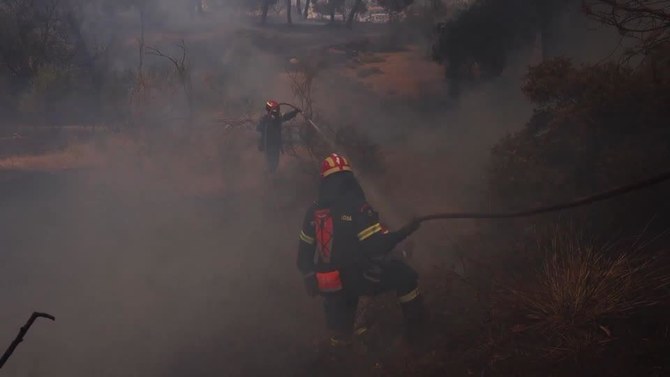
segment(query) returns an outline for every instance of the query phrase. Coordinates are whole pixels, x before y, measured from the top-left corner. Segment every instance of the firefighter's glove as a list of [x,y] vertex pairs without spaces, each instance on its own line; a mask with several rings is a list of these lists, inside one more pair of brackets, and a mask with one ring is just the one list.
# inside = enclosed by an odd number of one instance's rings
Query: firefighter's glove
[[305,288],[307,293],[310,297],[314,297],[318,295],[319,292],[317,279],[315,273],[310,273],[305,275],[304,274],[303,280]]

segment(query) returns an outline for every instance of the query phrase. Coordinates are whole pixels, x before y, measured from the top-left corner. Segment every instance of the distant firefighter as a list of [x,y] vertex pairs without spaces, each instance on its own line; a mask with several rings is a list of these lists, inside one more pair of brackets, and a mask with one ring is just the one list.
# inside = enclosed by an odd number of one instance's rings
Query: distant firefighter
[[259,151],[265,152],[267,167],[270,172],[275,172],[278,165],[280,152],[283,153],[282,130],[282,126],[283,122],[293,119],[301,110],[297,109],[285,114],[281,114],[279,102],[273,100],[268,100],[265,105],[266,113],[261,119],[257,126],[257,130],[260,134],[259,144],[258,145]]
[[405,319],[406,329],[405,335],[408,343],[413,344],[423,332],[425,316],[422,297],[418,288],[418,274],[404,262],[388,255],[393,248],[419,228],[419,221],[412,221],[398,231],[390,232],[380,221],[379,215],[367,202],[364,194],[346,158],[337,154],[332,154],[322,162],[321,177],[318,199],[307,211],[299,237],[297,265],[303,276],[308,295],[324,297],[324,306],[328,330],[332,332],[330,342],[333,347],[349,345],[353,335],[356,310],[360,296],[375,295],[389,291],[395,291]]

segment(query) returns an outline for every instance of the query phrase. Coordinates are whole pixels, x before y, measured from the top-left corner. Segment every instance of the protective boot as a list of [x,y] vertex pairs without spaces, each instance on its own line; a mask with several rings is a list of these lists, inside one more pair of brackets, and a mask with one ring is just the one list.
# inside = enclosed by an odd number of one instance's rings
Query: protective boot
[[328,340],[326,348],[324,350],[324,355],[329,362],[333,362],[337,364],[342,364],[343,360],[349,357],[349,355],[352,351],[352,338],[350,334],[335,333],[330,336]]
[[353,352],[359,355],[364,355],[368,353],[369,345],[369,330],[366,326],[362,326],[355,329],[353,334],[352,341],[353,339],[352,348]]
[[351,334],[335,333],[329,339],[330,353],[334,355],[344,356],[350,353],[358,355],[365,355],[368,350],[367,340],[368,330],[366,327],[359,327]]
[[352,337],[351,335],[337,334],[330,336],[329,341],[330,347],[336,349],[342,349],[349,348],[351,347],[353,342]]

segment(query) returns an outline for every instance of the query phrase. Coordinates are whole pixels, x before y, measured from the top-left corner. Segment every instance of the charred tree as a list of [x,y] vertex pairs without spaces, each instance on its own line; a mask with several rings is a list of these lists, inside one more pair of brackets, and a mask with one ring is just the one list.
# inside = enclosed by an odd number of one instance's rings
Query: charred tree
[[101,113],[102,105],[102,99],[101,94],[103,89],[104,77],[104,68],[100,67],[104,64],[103,60],[110,45],[104,47],[98,46],[90,49],[83,33],[80,11],[76,13],[75,9],[69,8],[64,18],[75,49],[73,56],[77,65],[86,73],[90,83],[90,88],[92,91],[90,101],[92,107],[91,117],[97,116]]
[[305,5],[303,14],[303,18],[306,19],[308,18],[308,14],[310,5],[310,0],[305,0]]
[[335,9],[336,7],[335,0],[330,0],[329,3],[330,21],[332,23],[336,22],[335,21]]
[[261,15],[261,24],[266,24],[268,11],[271,1],[269,0],[263,0],[262,4]]
[[362,5],[362,0],[356,0],[354,4],[347,17],[346,24],[347,28],[352,28],[353,22],[357,14],[360,10],[363,4]]
[[187,102],[189,117],[191,120],[193,116],[193,101],[191,77],[189,67],[187,63],[187,54],[185,42],[183,40],[177,45],[181,50],[181,57],[177,58],[173,57],[162,52],[156,48],[147,46],[146,50],[148,54],[164,58],[170,61],[173,65],[178,78],[179,82],[182,87]]
[[292,25],[292,9],[291,0],[286,0],[286,7],[287,19],[287,23],[288,25]]
[[635,56],[648,56],[659,50],[664,49],[670,42],[670,4],[670,0],[583,0],[582,5],[583,12],[592,19],[606,25],[616,28],[621,35],[636,41],[635,45],[626,52],[626,59]]

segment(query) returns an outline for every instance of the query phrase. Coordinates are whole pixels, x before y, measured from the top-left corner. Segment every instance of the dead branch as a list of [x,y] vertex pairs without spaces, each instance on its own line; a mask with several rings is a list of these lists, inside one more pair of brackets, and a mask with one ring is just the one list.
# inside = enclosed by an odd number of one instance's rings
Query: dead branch
[[629,51],[627,55],[648,55],[660,47],[670,43],[670,14],[668,10],[670,6],[670,0],[583,0],[582,5],[584,12],[593,19],[603,24],[614,27],[624,36],[638,41],[637,46]]
[[147,54],[164,58],[171,62],[174,67],[187,100],[189,115],[190,118],[193,113],[193,102],[191,88],[190,76],[187,61],[187,52],[184,40],[176,45],[181,49],[181,57],[174,57],[164,53],[157,48],[149,46],[145,48]]
[[55,317],[49,314],[45,313],[34,312],[24,326],[20,330],[17,336],[12,342],[0,359],[0,369],[4,365],[19,344],[23,341],[24,337],[34,322],[38,318],[46,318],[54,321]]
[[186,71],[187,67],[185,63],[186,59],[186,50],[185,45],[183,40],[176,45],[180,48],[182,53],[180,58],[176,58],[169,55],[165,54],[158,49],[150,46],[146,46],[145,50],[147,54],[164,58],[168,59],[174,66],[176,71],[182,76]]

